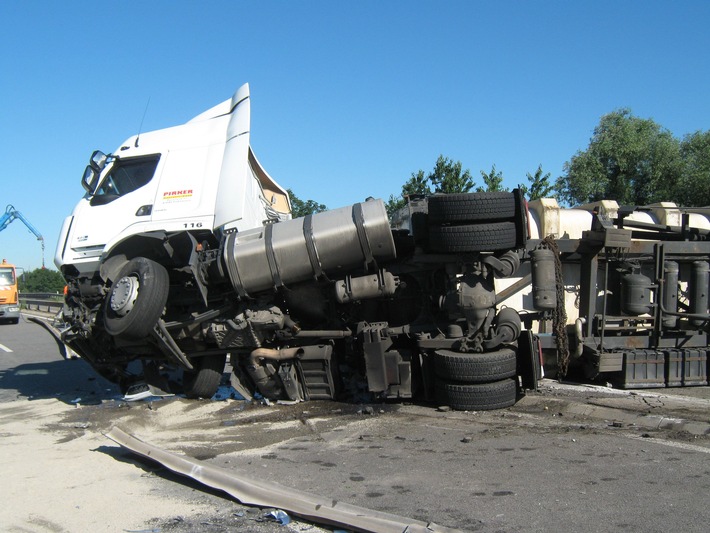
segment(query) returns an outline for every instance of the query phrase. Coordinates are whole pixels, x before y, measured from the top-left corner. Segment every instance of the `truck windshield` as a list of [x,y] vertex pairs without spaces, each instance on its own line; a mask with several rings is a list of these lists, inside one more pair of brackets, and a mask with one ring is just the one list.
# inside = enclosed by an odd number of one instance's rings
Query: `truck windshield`
[[109,173],[95,192],[95,196],[104,196],[108,195],[117,196],[121,196],[129,193],[147,184],[152,178],[155,172],[160,156],[154,156],[122,160],[116,160],[113,165]]
[[0,270],[0,286],[9,286],[14,285],[15,281],[12,269],[4,268]]

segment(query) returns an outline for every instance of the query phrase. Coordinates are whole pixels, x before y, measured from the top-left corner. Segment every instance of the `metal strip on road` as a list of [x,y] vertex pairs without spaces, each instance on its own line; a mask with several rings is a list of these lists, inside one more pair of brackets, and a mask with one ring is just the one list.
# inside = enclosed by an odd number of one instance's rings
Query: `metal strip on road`
[[9,348],[2,344],[0,344],[0,349],[8,353],[13,353],[13,350]]
[[315,496],[297,489],[242,476],[236,473],[187,456],[179,456],[142,441],[124,432],[117,426],[104,435],[116,443],[137,454],[161,464],[173,472],[189,477],[209,487],[221,490],[232,496],[244,504],[281,509],[314,522],[348,528],[359,532],[378,533],[457,533],[459,530],[383,512],[352,505],[326,497]]

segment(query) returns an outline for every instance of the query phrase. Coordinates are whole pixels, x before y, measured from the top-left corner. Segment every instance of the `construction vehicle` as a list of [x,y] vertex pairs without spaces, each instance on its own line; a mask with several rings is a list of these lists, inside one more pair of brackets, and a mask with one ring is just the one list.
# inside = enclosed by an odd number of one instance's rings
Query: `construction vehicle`
[[44,239],[40,232],[24,217],[22,213],[16,210],[12,205],[7,205],[4,213],[0,217],[0,231],[2,231],[8,227],[10,223],[17,219],[23,222],[29,231],[34,234],[38,241],[40,241],[42,253],[42,268],[45,269],[45,256],[44,258],[45,246]]
[[[701,382],[701,361],[707,362],[707,301],[688,294],[687,310],[679,302],[674,312],[658,304],[660,296],[671,293],[662,265],[671,257],[680,265],[676,284],[702,284],[702,277],[687,261],[707,263],[710,253],[707,230],[691,225],[706,215],[688,214],[677,229],[653,225],[651,238],[627,229],[636,211],[615,218],[603,211],[575,210],[574,220],[589,226],[577,237],[566,228],[566,210],[528,207],[520,191],[443,195],[414,199],[390,221],[381,200],[372,199],[293,220],[286,191],[261,167],[250,146],[250,94],[245,84],[231,98],[180,126],[129,137],[113,154],[94,152],[81,180],[87,192],[62,227],[54,262],[67,280],[63,341],[102,374],[128,390],[136,381],[164,389],[167,371],[182,370],[181,390],[189,397],[211,397],[218,387],[229,357],[232,385],[247,399],[258,395],[270,400],[352,399],[366,401],[413,398],[461,409],[492,409],[510,406],[526,390],[535,388],[548,359],[559,373],[588,365],[590,374],[641,368],[633,350],[663,353],[673,343],[673,362],[693,346],[692,382]],[[650,279],[604,276],[600,286],[599,264],[615,272],[622,266]],[[564,314],[569,290],[580,296],[580,312]],[[651,263],[655,270],[648,278],[649,249],[660,247]],[[641,338],[647,324],[653,324],[654,336]],[[671,330],[662,324],[671,316],[677,319]],[[628,289],[622,294],[610,285],[617,282]]]
[[0,322],[7,322],[18,325],[20,317],[20,309],[16,271],[14,266],[3,259],[0,265]]

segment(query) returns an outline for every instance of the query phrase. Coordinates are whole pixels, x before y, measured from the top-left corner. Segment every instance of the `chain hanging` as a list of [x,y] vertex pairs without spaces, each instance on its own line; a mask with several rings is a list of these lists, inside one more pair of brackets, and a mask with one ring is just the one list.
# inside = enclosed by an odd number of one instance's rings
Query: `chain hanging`
[[562,273],[562,266],[559,249],[553,235],[549,235],[540,243],[545,247],[549,249],[554,253],[554,257],[556,288],[556,306],[553,312],[553,330],[555,334],[557,353],[558,373],[560,377],[565,377],[567,373],[570,359],[569,342],[566,329],[567,317],[565,306],[564,283]]

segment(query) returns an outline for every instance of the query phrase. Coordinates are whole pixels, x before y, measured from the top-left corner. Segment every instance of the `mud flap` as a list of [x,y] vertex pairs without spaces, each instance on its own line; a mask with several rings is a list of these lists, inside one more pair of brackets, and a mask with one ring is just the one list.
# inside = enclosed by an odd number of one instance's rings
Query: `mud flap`
[[528,390],[538,390],[538,382],[542,376],[541,352],[538,338],[534,336],[530,330],[523,330],[518,340],[517,368],[517,372],[521,379],[522,387]]

